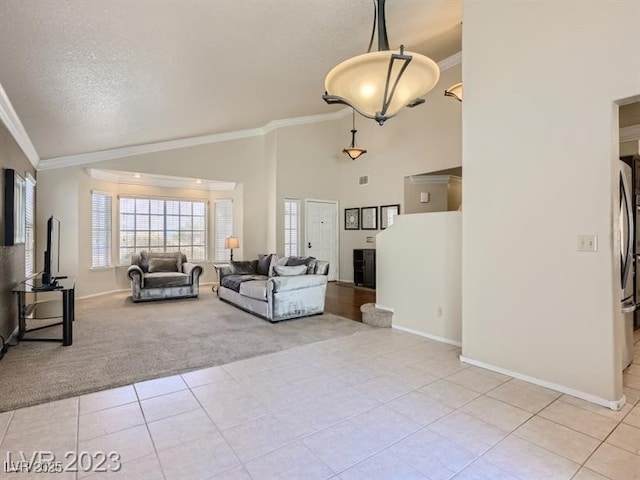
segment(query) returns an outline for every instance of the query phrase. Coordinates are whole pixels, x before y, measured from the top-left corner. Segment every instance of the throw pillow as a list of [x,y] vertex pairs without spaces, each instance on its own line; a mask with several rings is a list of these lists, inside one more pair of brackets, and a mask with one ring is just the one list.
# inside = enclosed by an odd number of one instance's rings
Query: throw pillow
[[315,257],[304,257],[290,256],[286,264],[287,266],[291,266],[306,265],[307,267],[307,273],[312,274],[315,272],[316,261]]
[[257,274],[262,275],[269,276],[270,272],[271,262],[272,258],[272,254],[260,254],[258,257]]
[[257,261],[232,261],[228,263],[230,263],[231,269],[233,274],[256,274],[256,267]]
[[182,265],[183,261],[186,262],[186,257],[180,252],[149,252],[143,250],[140,254],[140,266],[144,272],[148,272],[149,266],[149,262],[151,258],[168,258],[172,259],[176,262],[177,270],[178,272],[182,271]]
[[292,276],[305,275],[307,272],[307,265],[289,266],[284,266],[276,265],[274,268],[275,274],[279,276]]
[[150,257],[149,262],[148,273],[163,272],[178,272],[177,264],[175,258]]

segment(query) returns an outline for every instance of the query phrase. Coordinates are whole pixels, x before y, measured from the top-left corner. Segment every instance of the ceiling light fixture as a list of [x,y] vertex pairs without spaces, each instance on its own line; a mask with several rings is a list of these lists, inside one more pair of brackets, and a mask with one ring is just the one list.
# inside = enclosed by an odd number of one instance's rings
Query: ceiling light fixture
[[142,177],[142,175],[138,173],[134,173],[136,174],[133,174],[133,177],[137,179],[143,178]]
[[[385,0],[374,0],[374,20],[372,33],[367,53],[348,59],[334,67],[325,78],[325,93],[322,98],[329,104],[345,104],[352,107],[365,117],[375,119],[381,126],[389,118],[394,117],[404,106],[413,107],[425,102],[423,96],[433,89],[439,80],[440,71],[436,62],[421,54],[405,51],[403,44],[398,51],[390,51],[387,35],[385,15]],[[370,52],[377,26],[378,34],[378,52]]]
[[357,132],[355,125],[355,110],[352,110],[352,127],[351,131],[352,137],[351,145],[343,150],[343,153],[347,154],[352,160],[356,159],[367,152],[367,149],[357,148],[355,142],[355,136]]
[[444,95],[450,97],[451,97],[461,102],[462,102],[463,90],[463,85],[461,82],[450,87],[449,89],[445,90]]

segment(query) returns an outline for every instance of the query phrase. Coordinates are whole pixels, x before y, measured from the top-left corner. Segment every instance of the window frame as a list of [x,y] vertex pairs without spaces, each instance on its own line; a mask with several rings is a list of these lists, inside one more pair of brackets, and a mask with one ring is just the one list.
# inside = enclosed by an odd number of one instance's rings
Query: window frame
[[[92,226],[91,249],[91,270],[95,270],[113,268],[113,193],[96,190],[91,190],[91,222]],[[107,262],[106,265],[95,265],[93,251],[95,247],[94,244],[94,231],[95,231],[93,206],[94,202],[94,195],[101,196],[108,200],[108,211],[105,217],[108,221],[105,238],[107,242],[105,248],[107,253],[106,258]]]
[[[208,262],[209,237],[208,233],[209,219],[209,199],[205,198],[184,198],[164,196],[119,194],[117,197],[118,201],[117,204],[117,266],[127,266],[129,263],[122,262],[122,248],[132,248],[122,245],[122,220],[121,201],[124,199],[158,201],[163,201],[163,211],[162,215],[163,221],[163,247],[151,246],[151,240],[148,246],[137,246],[134,241],[133,253],[138,253],[143,250],[154,248],[162,248],[164,252],[168,248],[175,248],[167,243],[167,202],[187,202],[192,204],[192,213],[188,215],[179,214],[174,216],[182,217],[183,216],[192,218],[201,216],[193,214],[193,204],[204,204],[204,226],[202,230],[193,230],[193,224],[191,230],[183,229],[192,233],[202,231],[204,236],[204,245],[193,244],[193,238],[191,244],[183,246],[190,247],[192,252],[194,247],[202,247],[204,250],[204,258],[194,258],[186,252],[184,252],[189,262],[200,263]],[[179,233],[184,230],[178,226],[178,230],[171,230]],[[135,225],[133,230],[125,230],[128,232],[137,232]],[[134,211],[133,215],[135,224],[136,213]],[[151,232],[151,226],[149,225],[149,232]],[[182,246],[178,244],[178,249]],[[151,212],[147,215],[151,216]]]
[[[289,198],[285,198],[283,204],[283,232],[282,232],[284,239],[283,244],[285,256],[298,256],[300,251],[300,245],[301,233],[300,229],[301,213],[301,203],[300,199]],[[295,229],[291,227],[287,229],[287,204],[293,204],[296,206],[295,221]],[[295,245],[291,240],[291,234],[287,234],[287,231],[295,231]],[[291,245],[295,246],[295,252],[291,252]]]
[[[26,182],[25,189],[25,278],[30,278],[36,274],[36,260],[35,256],[36,252],[35,246],[36,242],[35,240],[36,236],[35,226],[36,222],[36,179],[27,171],[25,177]],[[28,258],[30,252],[31,262],[30,260],[31,271],[26,270],[29,265]],[[30,212],[31,218],[28,217]],[[29,201],[31,199],[31,205]]]
[[[234,235],[234,207],[232,198],[219,198],[214,200],[214,226],[213,262],[230,262],[230,250],[223,247],[225,238]],[[218,218],[219,218],[218,211],[218,205],[222,204],[229,205],[230,211],[229,217],[230,219],[230,225],[222,232],[219,231]]]

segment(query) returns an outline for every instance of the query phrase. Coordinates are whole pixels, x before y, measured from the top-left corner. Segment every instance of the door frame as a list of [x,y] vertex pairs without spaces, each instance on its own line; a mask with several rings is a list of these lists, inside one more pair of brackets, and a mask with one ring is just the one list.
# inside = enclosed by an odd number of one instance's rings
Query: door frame
[[308,255],[308,227],[309,229],[308,221],[309,217],[308,212],[308,207],[309,203],[319,203],[330,204],[334,206],[335,214],[335,222],[334,226],[336,251],[336,263],[335,267],[336,277],[336,282],[340,277],[340,247],[339,236],[340,232],[339,227],[339,202],[334,200],[312,199],[304,199],[305,205],[304,221],[305,225],[304,236],[305,234],[304,243],[304,247],[305,255]]

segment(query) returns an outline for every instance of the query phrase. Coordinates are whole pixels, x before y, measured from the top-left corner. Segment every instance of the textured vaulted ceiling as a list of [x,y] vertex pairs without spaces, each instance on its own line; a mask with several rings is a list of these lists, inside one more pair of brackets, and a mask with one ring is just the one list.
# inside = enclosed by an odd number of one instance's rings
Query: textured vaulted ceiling
[[[0,0],[0,81],[38,153],[42,159],[258,127],[272,120],[332,112],[340,107],[327,105],[321,100],[326,72],[340,61],[366,51],[373,18],[372,0],[203,0],[195,1],[65,0]],[[461,0],[387,0],[387,25],[392,49],[402,44],[439,61],[461,50]]]

